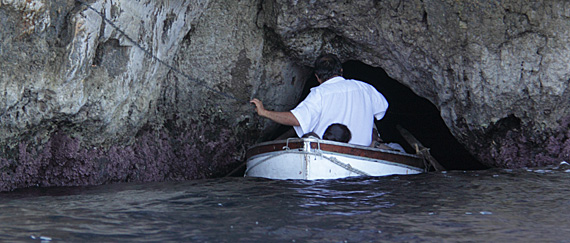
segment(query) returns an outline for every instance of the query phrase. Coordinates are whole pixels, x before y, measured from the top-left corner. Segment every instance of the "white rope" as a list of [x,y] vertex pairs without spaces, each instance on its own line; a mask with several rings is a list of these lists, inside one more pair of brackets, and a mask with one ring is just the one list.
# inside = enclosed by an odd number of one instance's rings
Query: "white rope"
[[327,159],[333,163],[345,169],[350,172],[363,176],[370,176],[370,175],[362,171],[352,167],[350,164],[344,163],[333,157],[327,157],[323,155],[320,155],[324,158]]
[[245,174],[247,175],[248,172],[255,167],[256,167],[261,164],[266,162],[269,160],[282,155],[286,153],[288,153],[305,154],[303,155],[310,154],[320,156],[326,159],[332,163],[350,172],[357,174],[361,176],[370,176],[370,175],[362,171],[352,167],[351,165],[340,161],[337,159],[333,157],[329,157],[325,156],[321,153],[317,153],[304,151],[300,151],[284,150],[285,151],[278,152],[266,158],[265,158],[254,165],[246,169]]

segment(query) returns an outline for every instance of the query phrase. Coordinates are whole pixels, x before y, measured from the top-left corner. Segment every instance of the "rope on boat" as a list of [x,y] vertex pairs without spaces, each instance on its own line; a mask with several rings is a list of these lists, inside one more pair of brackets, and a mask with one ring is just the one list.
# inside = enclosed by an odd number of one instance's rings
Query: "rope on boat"
[[350,172],[363,176],[370,176],[370,175],[366,173],[351,166],[350,164],[344,163],[333,157],[327,157],[323,155],[320,156],[343,168],[349,171]]
[[277,153],[266,158],[260,161],[254,165],[250,167],[247,168],[244,174],[247,174],[253,168],[261,164],[266,162],[270,159],[280,156],[286,153],[294,153],[306,155],[308,154],[312,154],[320,156],[324,158],[342,168],[348,171],[361,176],[370,176],[370,175],[364,172],[353,167],[349,164],[342,162],[337,159],[333,157],[329,157],[325,156],[321,153],[315,153],[304,151],[296,151],[286,150]]

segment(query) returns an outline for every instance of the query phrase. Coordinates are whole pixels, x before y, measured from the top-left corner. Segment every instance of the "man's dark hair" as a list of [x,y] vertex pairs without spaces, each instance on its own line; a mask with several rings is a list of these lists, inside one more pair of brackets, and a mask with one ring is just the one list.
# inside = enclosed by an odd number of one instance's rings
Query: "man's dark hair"
[[347,126],[342,124],[336,123],[334,123],[329,126],[325,131],[323,135],[323,139],[347,143],[348,142],[350,141],[351,137],[351,133]]
[[342,76],[342,64],[337,56],[333,54],[321,54],[316,60],[314,66],[314,71],[318,78],[322,80],[323,82],[333,77],[338,76]]

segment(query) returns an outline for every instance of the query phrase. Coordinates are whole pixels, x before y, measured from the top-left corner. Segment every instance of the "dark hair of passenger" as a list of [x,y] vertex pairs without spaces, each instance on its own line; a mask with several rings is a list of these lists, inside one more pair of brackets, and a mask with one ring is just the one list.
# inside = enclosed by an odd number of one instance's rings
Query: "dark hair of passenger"
[[337,123],[333,123],[335,124],[330,125],[325,131],[323,135],[323,139],[328,140],[342,142],[347,143],[350,141],[351,137],[351,133],[347,126],[342,124]]
[[320,138],[317,134],[313,132],[310,132],[305,134],[301,137],[303,138],[307,138],[314,137],[318,139],[320,139]]
[[314,67],[314,71],[318,78],[324,81],[336,76],[342,76],[342,64],[337,56],[333,54],[322,54],[315,60]]

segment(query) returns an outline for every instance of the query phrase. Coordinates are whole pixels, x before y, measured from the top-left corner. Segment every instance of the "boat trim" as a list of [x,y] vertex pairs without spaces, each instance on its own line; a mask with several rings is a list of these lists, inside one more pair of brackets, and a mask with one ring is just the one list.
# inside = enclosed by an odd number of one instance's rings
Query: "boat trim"
[[[344,156],[370,159],[384,163],[413,168],[423,170],[427,167],[424,160],[421,156],[394,151],[361,146],[313,138],[289,138],[291,139],[266,142],[258,144],[249,149],[246,154],[247,161],[251,158],[270,153],[279,152],[287,153],[296,152],[311,153],[311,151],[319,151],[332,154],[338,154]],[[313,152],[312,154],[317,154]]]

